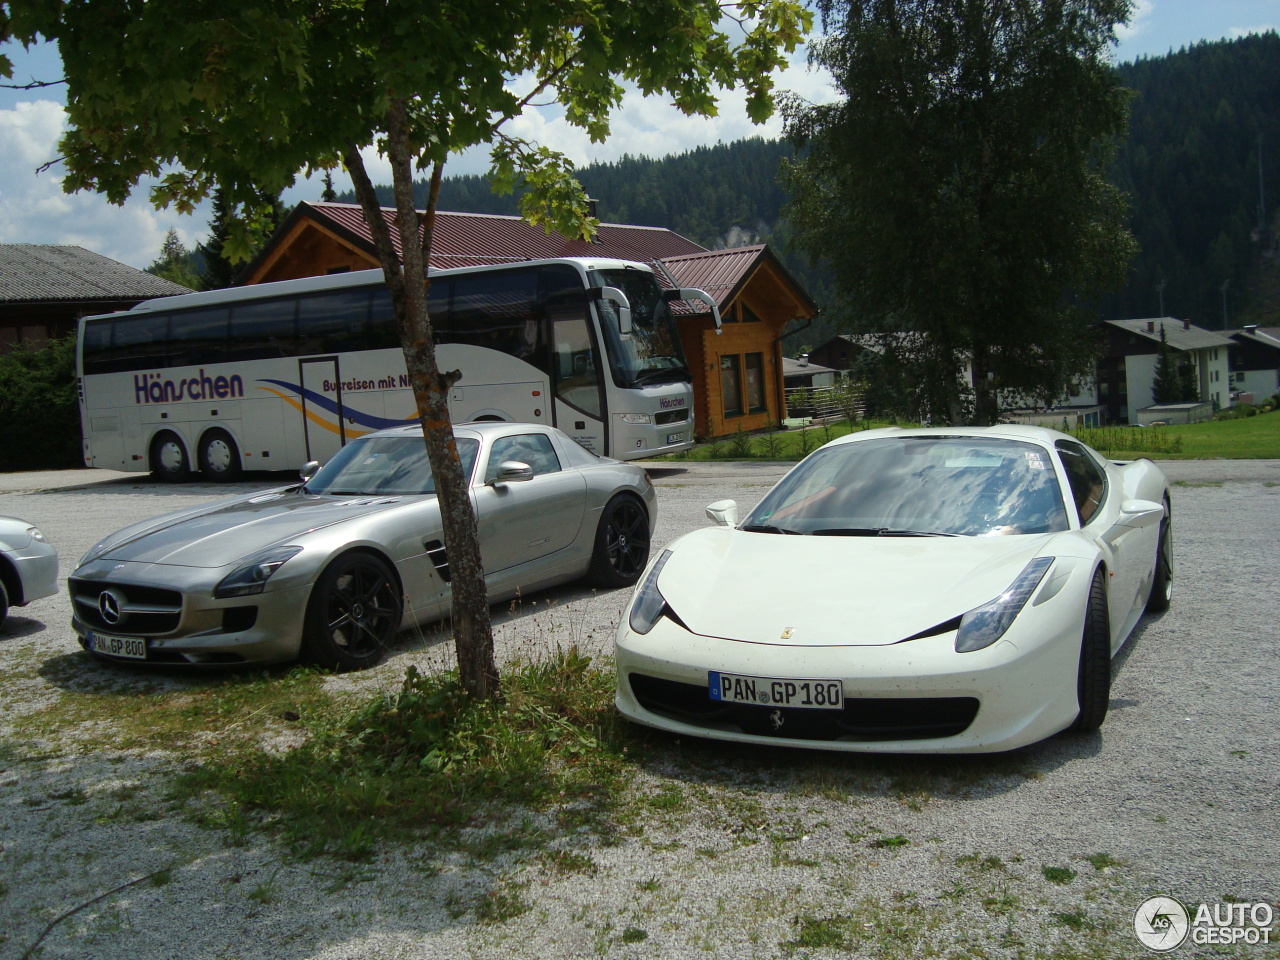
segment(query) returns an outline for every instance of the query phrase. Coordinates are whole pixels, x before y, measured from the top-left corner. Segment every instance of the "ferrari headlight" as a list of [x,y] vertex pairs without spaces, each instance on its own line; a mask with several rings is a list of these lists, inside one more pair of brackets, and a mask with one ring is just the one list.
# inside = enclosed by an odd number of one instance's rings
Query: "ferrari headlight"
[[266,583],[279,567],[302,550],[301,546],[292,545],[272,547],[259,552],[246,560],[218,584],[213,593],[214,599],[248,596],[262,593]]
[[955,651],[960,652],[970,652],[986,648],[1001,638],[1030,598],[1054,561],[1049,556],[1031,560],[1006,591],[991,601],[969,611],[962,617],[955,643]]
[[661,570],[671,555],[671,550],[664,550],[652,567],[636,591],[629,618],[629,624],[632,630],[639,634],[647,634],[661,616],[666,606],[665,600],[658,588],[657,583]]

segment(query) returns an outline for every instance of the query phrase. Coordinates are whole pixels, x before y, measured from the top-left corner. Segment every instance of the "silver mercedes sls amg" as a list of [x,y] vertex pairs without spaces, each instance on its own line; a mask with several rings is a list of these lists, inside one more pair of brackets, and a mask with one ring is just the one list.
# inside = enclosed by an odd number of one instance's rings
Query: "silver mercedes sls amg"
[[[124,662],[185,665],[261,664],[298,658],[341,670],[376,664],[399,630],[446,616],[450,605],[450,573],[433,479],[419,427],[382,430],[351,441],[321,468],[308,464],[301,484],[225,499],[128,526],[93,545],[69,580],[74,626],[85,649],[97,657]],[[656,517],[656,497],[643,467],[597,457],[556,429],[542,425],[496,422],[459,425],[454,432],[476,512],[489,597],[494,602],[585,576],[604,588],[632,585],[646,565]]]

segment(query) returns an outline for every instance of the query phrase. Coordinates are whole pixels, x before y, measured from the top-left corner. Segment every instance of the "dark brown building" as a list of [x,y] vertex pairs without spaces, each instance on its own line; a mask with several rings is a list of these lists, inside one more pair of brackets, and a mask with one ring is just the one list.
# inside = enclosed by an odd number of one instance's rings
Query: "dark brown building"
[[80,316],[127,309],[142,300],[191,292],[186,288],[77,246],[22,244],[0,244],[0,352],[11,350],[21,343],[40,345],[51,339],[73,334]]

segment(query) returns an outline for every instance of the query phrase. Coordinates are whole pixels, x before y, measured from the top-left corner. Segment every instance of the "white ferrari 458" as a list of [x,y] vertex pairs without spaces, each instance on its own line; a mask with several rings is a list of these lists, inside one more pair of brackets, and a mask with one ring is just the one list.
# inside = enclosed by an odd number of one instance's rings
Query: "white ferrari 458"
[[1093,731],[1101,725],[1108,709],[1112,660],[1145,612],[1166,610],[1171,600],[1172,546],[1169,484],[1152,461],[1111,462],[1068,435],[1036,427],[1004,425],[990,428],[878,429],[854,434],[823,446],[791,470],[740,523],[734,501],[714,502],[706,511],[717,525],[676,539],[650,563],[625,613],[616,636],[617,704],[623,714],[642,724],[686,735],[833,750],[930,753],[1003,751],[1029,744],[1064,730]]

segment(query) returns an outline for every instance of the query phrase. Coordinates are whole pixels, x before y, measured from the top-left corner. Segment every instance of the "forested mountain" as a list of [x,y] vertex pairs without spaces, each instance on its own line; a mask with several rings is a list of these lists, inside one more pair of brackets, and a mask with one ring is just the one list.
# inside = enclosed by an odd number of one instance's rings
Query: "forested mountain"
[[[597,199],[599,219],[608,222],[665,227],[710,248],[758,242],[753,237],[771,230],[780,218],[785,196],[776,181],[780,159],[792,153],[788,144],[751,138],[733,143],[697,148],[682,154],[656,159],[626,156],[615,162],[589,165],[578,169],[578,176],[589,196]],[[442,210],[514,215],[519,213],[515,195],[495,196],[484,176],[456,176],[443,179],[437,207]],[[415,198],[420,207],[425,205],[427,182],[415,184]],[[377,187],[382,203],[394,203],[389,187]],[[354,203],[354,195],[348,194],[339,199]]]
[[[1277,211],[1280,206],[1280,37],[1274,32],[1234,40],[1198,44],[1163,57],[1145,58],[1117,67],[1124,84],[1134,90],[1129,136],[1119,147],[1110,176],[1132,199],[1131,227],[1141,247],[1128,284],[1100,306],[1104,318],[1149,317],[1158,313],[1162,280],[1164,312],[1210,328],[1222,327],[1224,280],[1229,327],[1246,322],[1280,325],[1280,273],[1275,255]],[[823,318],[786,344],[792,352],[821,342],[836,330],[842,309],[827,274],[787,248],[788,225],[781,219],[786,198],[777,184],[778,165],[792,151],[788,144],[754,138],[658,159],[628,156],[614,163],[586,165],[577,172],[589,195],[598,199],[601,220],[667,227],[710,248],[768,241],[825,312]],[[516,198],[494,196],[481,176],[447,177],[441,185],[440,210],[517,214]],[[1259,149],[1269,228],[1259,233]],[[391,203],[389,187],[382,200]]]
[[[1111,179],[1132,197],[1132,228],[1141,248],[1128,286],[1106,308],[1115,317],[1153,317],[1159,310],[1158,284],[1164,281],[1164,312],[1210,328],[1222,327],[1224,282],[1229,327],[1246,322],[1279,323],[1280,309],[1275,283],[1276,260],[1259,257],[1260,249],[1274,244],[1277,202],[1280,198],[1280,36],[1273,32],[1229,41],[1198,44],[1165,57],[1141,59],[1118,67],[1124,84],[1134,91],[1129,135],[1118,152]],[[1269,220],[1259,237],[1259,149]]]

